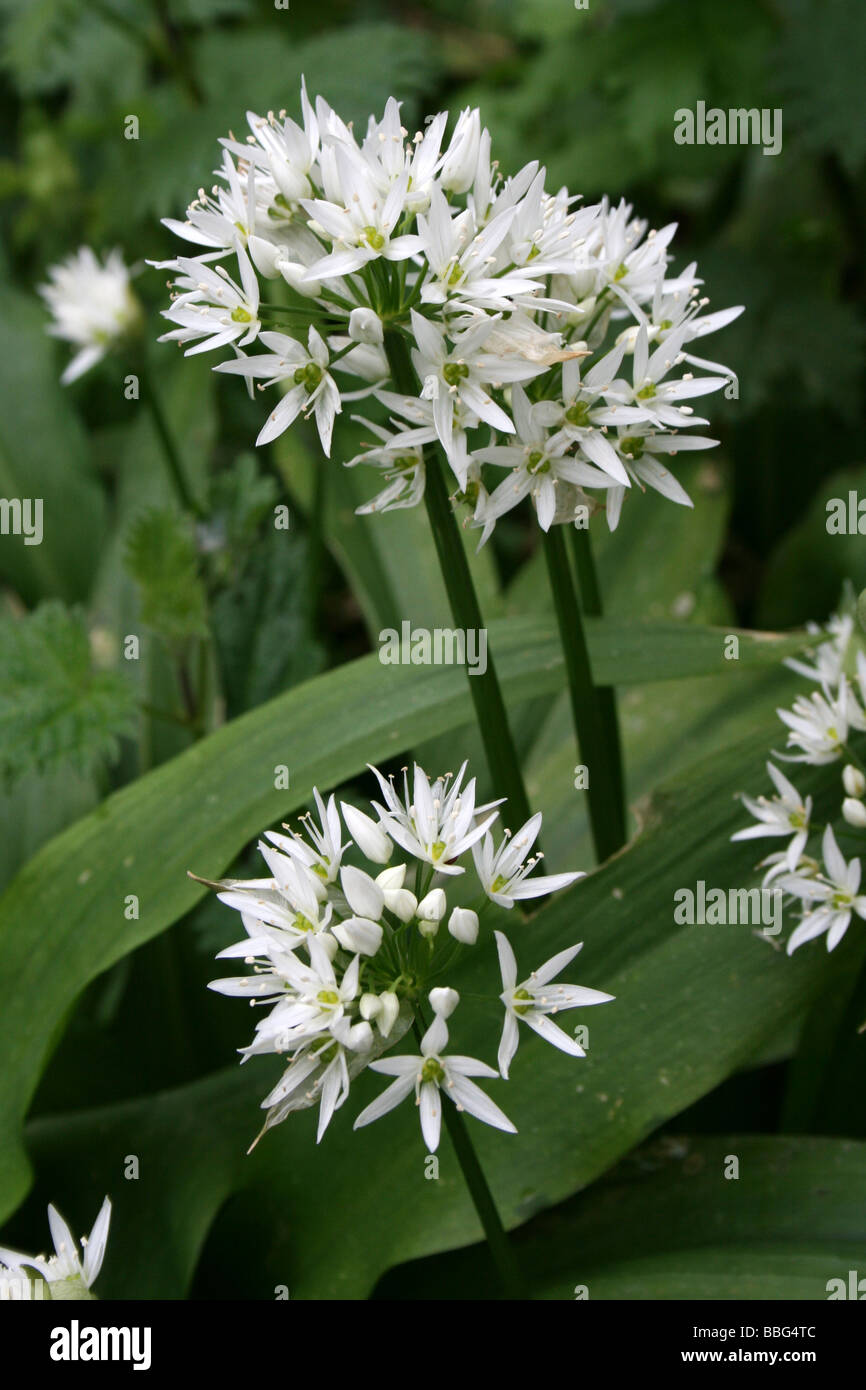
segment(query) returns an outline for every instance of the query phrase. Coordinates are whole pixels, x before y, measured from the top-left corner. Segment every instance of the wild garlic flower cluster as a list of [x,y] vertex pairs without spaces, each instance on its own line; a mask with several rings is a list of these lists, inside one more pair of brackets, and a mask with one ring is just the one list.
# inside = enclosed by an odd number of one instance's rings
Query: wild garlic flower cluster
[[[542,856],[531,854],[541,826],[540,814],[496,845],[492,831],[501,801],[476,806],[474,778],[464,783],[466,763],[456,775],[431,780],[417,764],[400,787],[373,769],[383,796],[366,811],[313,792],[319,820],[306,817],[306,834],[267,832],[259,847],[270,876],[252,881],[230,879],[218,885],[220,901],[240,912],[246,938],[221,952],[219,958],[244,960],[253,972],[212,982],[211,988],[265,1010],[241,1059],[276,1053],[289,1058],[284,1074],[261,1104],[268,1111],[263,1133],[295,1110],[319,1104],[318,1141],[349,1093],[351,1081],[366,1067],[395,1079],[356,1119],[355,1128],[368,1124],[414,1093],[427,1149],[433,1153],[439,1143],[442,1096],[489,1125],[512,1132],[512,1123],[471,1077],[508,1077],[521,1022],[563,1051],[581,1057],[584,1050],[552,1021],[556,1012],[607,1001],[612,997],[596,990],[553,982],[581,947],[572,945],[520,982],[514,953],[503,931],[495,931],[501,974],[502,1033],[496,1070],[485,1062],[447,1051],[450,1019],[461,999],[456,990],[441,982],[462,952],[484,939],[480,920],[490,902],[509,910],[515,903],[553,892],[583,876],[578,873],[532,874]],[[448,891],[458,888],[471,858],[480,891],[474,906],[449,904]],[[414,1027],[416,1050],[383,1057]],[[368,867],[343,861],[352,846]]]
[[[862,858],[856,853],[846,860],[837,838],[861,843],[866,826],[866,771],[849,743],[852,732],[866,732],[866,655],[855,639],[854,618],[848,614],[833,617],[824,629],[828,638],[815,649],[812,662],[789,659],[785,664],[818,687],[809,694],[797,697],[792,708],[776,711],[788,730],[787,746],[795,752],[775,755],[781,760],[818,765],[844,762],[838,823],[817,824],[814,820],[812,797],[802,797],[788,778],[770,761],[766,768],[775,788],[775,796],[742,799],[756,823],[734,834],[731,839],[788,838],[788,847],[762,860],[765,887],[772,884],[800,906],[800,918],[786,945],[788,954],[819,935],[826,935],[827,950],[834,950],[846,932],[854,915],[866,921],[866,895],[861,894]],[[806,852],[811,837],[816,841],[813,853]],[[813,633],[823,630],[812,624]]]
[[48,333],[69,342],[78,349],[60,377],[62,384],[68,384],[81,376],[103,358],[110,349],[134,331],[140,324],[141,308],[131,288],[131,276],[120,252],[115,249],[101,262],[90,247],[85,246],[62,262],[48,269],[48,282],[38,290],[53,316]]
[[367,395],[385,408],[382,421],[362,420],[374,438],[348,463],[375,467],[385,487],[361,512],[414,507],[425,494],[425,446],[439,443],[483,544],[499,518],[529,496],[543,529],[588,515],[604,503],[613,529],[629,488],[650,486],[681,505],[691,500],[665,464],[681,450],[703,450],[718,442],[689,431],[706,423],[686,403],[730,384],[733,373],[694,354],[695,343],[738,317],[740,306],[709,314],[695,263],[673,274],[669,249],[676,225],[652,231],[625,202],[585,206],[565,189],[546,191],[545,170],[533,161],[509,179],[500,175],[478,109],[463,110],[447,140],[448,113],[440,112],[410,135],[395,99],[357,135],[321,97],[312,102],[301,86],[301,125],[285,114],[249,115],[246,141],[227,136],[212,191],[200,190],[183,221],[167,220],[165,225],[201,251],[159,264],[174,274],[169,339],[184,345],[188,355],[228,347],[234,355],[214,369],[283,390],[256,442],[270,442],[301,415],[315,417],[324,453],[330,455],[334,419],[345,405]]
[[57,1301],[81,1300],[96,1297],[88,1292],[99,1274],[104,1258],[111,1216],[111,1202],[106,1196],[89,1236],[81,1239],[81,1254],[68,1226],[52,1204],[48,1208],[49,1226],[55,1250],[53,1256],[32,1256],[0,1248],[0,1301],[30,1301],[41,1298]]

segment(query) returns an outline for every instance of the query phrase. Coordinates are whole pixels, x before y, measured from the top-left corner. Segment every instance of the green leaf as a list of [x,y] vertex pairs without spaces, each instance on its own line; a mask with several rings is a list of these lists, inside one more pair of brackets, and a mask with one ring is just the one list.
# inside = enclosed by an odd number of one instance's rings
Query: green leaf
[[47,602],[24,618],[0,617],[0,776],[10,783],[30,772],[52,772],[68,763],[83,774],[116,755],[119,737],[130,730],[134,708],[130,686],[119,673],[94,669],[87,629],[83,619],[57,602]]
[[168,640],[206,634],[207,630],[205,592],[199,573],[198,556],[188,522],[178,512],[169,509],[152,509],[136,519],[131,526],[127,542],[126,567],[139,586],[142,621]]
[[[585,1193],[529,1222],[515,1237],[515,1250],[534,1298],[573,1300],[578,1286],[586,1286],[590,1300],[824,1300],[830,1279],[848,1280],[848,1271],[861,1261],[866,1229],[860,1195],[866,1182],[866,1144],[827,1139],[743,1135],[710,1137],[673,1134],[663,1136],[640,1149]],[[379,1298],[437,1299],[478,1299],[491,1284],[485,1249],[477,1247],[393,1271],[376,1291]],[[732,1155],[739,1161],[738,1177],[730,1176]]]
[[71,403],[69,392],[59,385],[59,354],[45,332],[47,317],[35,299],[0,285],[0,435],[0,495],[5,499],[38,499],[42,502],[43,532],[40,544],[25,544],[24,536],[4,536],[0,550],[0,578],[12,586],[29,606],[48,596],[76,603],[87,598],[105,536],[105,499],[94,475],[84,434]]

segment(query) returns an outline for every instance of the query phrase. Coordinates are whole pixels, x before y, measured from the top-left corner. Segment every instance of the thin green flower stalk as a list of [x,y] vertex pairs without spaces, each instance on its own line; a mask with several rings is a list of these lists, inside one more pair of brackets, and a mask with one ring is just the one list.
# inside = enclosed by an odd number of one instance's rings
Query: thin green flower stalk
[[[259,1005],[260,1018],[244,1058],[274,1054],[287,1057],[286,1071],[261,1103],[267,1117],[259,1137],[296,1111],[319,1105],[317,1141],[321,1140],[357,1076],[365,1070],[390,1078],[390,1084],[355,1116],[355,1130],[379,1120],[410,1097],[415,1099],[426,1152],[437,1152],[443,1116],[507,1298],[521,1297],[519,1274],[494,1201],[464,1121],[464,1113],[500,1131],[515,1134],[515,1125],[475,1078],[507,1081],[524,1027],[572,1057],[584,1057],[583,1047],[553,1019],[570,1009],[610,1002],[610,994],[557,981],[581,948],[573,944],[521,978],[505,922],[515,904],[558,891],[582,876],[578,873],[536,875],[539,858],[533,851],[542,823],[538,813],[497,844],[493,833],[501,802],[476,805],[474,779],[466,781],[466,763],[456,775],[430,780],[418,765],[399,785],[372,768],[382,796],[365,810],[314,794],[318,821],[308,816],[303,831],[267,832],[258,846],[270,878],[210,884],[224,904],[239,912],[247,936],[219,954],[222,959],[243,960],[253,972],[212,981],[211,989]],[[471,1025],[474,1002],[482,1012],[473,1032],[482,1037],[488,1004],[499,1004],[501,1023],[496,1067],[451,1048],[452,1017],[459,1008],[458,1030]],[[447,981],[461,956],[484,949],[498,957],[499,975],[485,995],[464,998]],[[486,904],[501,909],[490,928],[479,912],[454,902],[470,869]],[[398,1043],[414,1034],[415,1050],[398,1050]]]
[[604,861],[626,842],[618,738],[606,719],[599,689],[594,684],[581,611],[574,585],[562,528],[553,528],[544,536],[544,552],[564,655],[573,720],[581,757],[588,772],[587,788],[590,823],[598,861]]

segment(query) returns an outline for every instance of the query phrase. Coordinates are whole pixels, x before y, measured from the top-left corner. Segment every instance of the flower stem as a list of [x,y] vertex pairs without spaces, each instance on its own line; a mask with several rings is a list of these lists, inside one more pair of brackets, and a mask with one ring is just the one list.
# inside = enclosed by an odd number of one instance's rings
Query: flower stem
[[625,832],[619,760],[606,727],[598,689],[594,684],[581,611],[574,585],[561,526],[552,526],[544,538],[544,550],[564,655],[574,724],[581,757],[588,769],[589,818],[597,857],[600,862],[619,849],[625,841]]
[[[625,783],[621,736],[617,708],[616,692],[614,686],[598,686],[597,690],[604,735],[610,749],[612,773],[620,804],[620,819],[622,842],[626,839],[627,821],[624,788]],[[572,554],[576,568],[578,599],[586,616],[602,618],[603,614],[601,592],[588,529],[572,527]]]
[[199,519],[203,518],[204,512],[201,506],[196,500],[187,481],[182,461],[157,392],[148,373],[144,371],[141,378],[141,389],[144,400],[150,411],[153,422],[162,450],[168,473],[181,506]]
[[[465,632],[484,630],[484,622],[455,516],[449,500],[438,451],[428,447],[425,451],[425,502],[442,574],[455,624]],[[518,758],[493,658],[488,652],[487,669],[483,674],[477,671],[467,679],[495,793],[507,797],[509,814],[515,826],[523,825],[530,817],[529,805]],[[403,339],[396,333],[386,333],[386,350],[397,390],[410,395],[418,395],[418,386]]]
[[[489,1249],[500,1278],[504,1297],[510,1300],[528,1299],[517,1260],[503,1225],[468,1131],[463,1115],[453,1104],[442,1097],[442,1105],[445,1124],[479,1220],[482,1226]],[[417,1019],[413,1026],[420,1046],[422,1028]]]

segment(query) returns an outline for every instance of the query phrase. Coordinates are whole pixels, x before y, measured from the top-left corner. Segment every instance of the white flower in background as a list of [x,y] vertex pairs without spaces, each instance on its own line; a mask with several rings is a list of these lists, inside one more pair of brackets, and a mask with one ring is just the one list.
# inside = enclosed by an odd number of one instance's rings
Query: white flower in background
[[448,1028],[441,1013],[437,1015],[421,1040],[420,1055],[388,1057],[370,1064],[370,1069],[396,1078],[388,1088],[357,1117],[354,1128],[360,1128],[383,1116],[414,1092],[419,1110],[422,1134],[429,1153],[435,1153],[440,1141],[442,1094],[451,1100],[456,1106],[495,1128],[516,1134],[516,1127],[491,1099],[469,1077],[498,1078],[497,1070],[472,1057],[441,1055],[448,1042]]
[[777,709],[777,715],[788,727],[787,747],[799,749],[799,753],[787,755],[790,761],[799,761],[815,765],[829,764],[842,756],[848,736],[849,710],[849,692],[843,682],[836,694],[813,692],[810,697],[801,696],[796,699],[791,710]]
[[812,623],[807,624],[807,631],[814,635],[824,632],[829,640],[820,643],[812,652],[813,663],[789,657],[783,664],[794,672],[827,688],[837,687],[842,679],[847,655],[854,631],[854,617],[850,614],[832,615],[825,627]]
[[[766,766],[778,793],[773,799],[742,797],[757,823],[731,836],[734,840],[791,835],[789,848],[766,857],[759,866],[764,872],[762,887],[772,886],[803,904],[803,912],[787,943],[788,955],[816,936],[826,935],[828,951],[834,949],[846,932],[853,914],[866,920],[866,896],[859,894],[863,862],[856,855],[847,862],[839,847],[832,822],[824,826],[820,852],[806,852],[812,828],[812,797],[802,798],[790,781],[770,762]],[[834,615],[824,627],[809,623],[809,630],[815,637],[825,633],[828,639],[813,649],[813,663],[787,660],[784,664],[821,688],[796,698],[792,708],[776,710],[788,730],[787,746],[798,751],[775,756],[816,766],[830,765],[847,755],[857,760],[859,755],[847,745],[852,731],[866,731],[866,716],[845,668],[855,633],[851,617]],[[850,837],[866,828],[866,774],[852,761],[842,768],[838,832]],[[861,699],[866,693],[866,657],[858,649],[856,683]]]
[[[373,767],[385,801],[369,806],[377,818],[345,802],[339,803],[353,843],[344,843],[335,796],[326,801],[314,790],[318,819],[302,817],[300,831],[268,832],[258,847],[272,877],[211,883],[221,902],[239,912],[245,937],[219,952],[219,959],[244,962],[250,973],[213,980],[210,989],[246,1001],[257,1013],[252,1041],[241,1052],[242,1061],[275,1054],[285,1058],[284,1074],[262,1103],[267,1115],[262,1134],[297,1110],[319,1105],[318,1139],[347,1098],[353,1078],[370,1066],[397,1077],[395,1084],[359,1118],[359,1125],[383,1113],[415,1087],[429,1143],[438,1133],[440,1087],[460,1107],[501,1128],[512,1129],[510,1122],[467,1077],[498,1075],[488,1064],[460,1056],[442,1057],[448,1035],[445,1023],[460,1005],[460,994],[443,977],[466,947],[492,946],[492,934],[483,937],[480,913],[448,898],[474,860],[481,888],[502,908],[571,883],[581,875],[570,873],[527,879],[538,858],[526,860],[541,827],[539,814],[495,852],[489,833],[499,802],[476,806],[474,778],[466,781],[466,763],[456,775],[431,779],[418,764],[403,776],[403,795]],[[427,1029],[420,1057],[378,1060],[404,1036],[415,1020]],[[421,1011],[425,996],[437,1019],[428,1029]],[[597,1002],[594,991],[581,991],[579,1003]],[[409,862],[387,862],[401,851]],[[361,855],[367,867],[346,860]]]
[[111,1202],[106,1196],[89,1236],[81,1239],[81,1254],[68,1226],[52,1204],[48,1208],[48,1218],[55,1254],[47,1258],[31,1256],[0,1248],[0,1301],[3,1297],[3,1287],[7,1280],[22,1280],[31,1270],[47,1282],[49,1298],[55,1301],[83,1300],[95,1297],[89,1291],[99,1274],[104,1258],[111,1216]]
[[803,799],[792,784],[769,760],[766,765],[767,771],[776,788],[777,796],[768,800],[764,797],[753,798],[743,795],[743,803],[758,823],[732,834],[731,839],[737,841],[758,838],[790,835],[791,839],[786,855],[786,861],[789,871],[793,872],[805,848],[809,835],[812,801],[811,796]]
[[47,282],[38,289],[53,316],[48,333],[71,343],[77,351],[62,373],[61,382],[67,384],[77,379],[103,358],[112,347],[136,328],[141,318],[141,309],[131,289],[130,274],[119,251],[111,251],[101,263],[90,247],[85,246],[62,262],[49,268]]
[[541,855],[528,857],[541,829],[541,814],[536,812],[512,837],[507,830],[498,849],[494,848],[492,835],[487,832],[479,844],[473,845],[473,856],[477,873],[484,892],[493,902],[510,909],[515,902],[549,894],[571,884],[584,875],[580,871],[528,878],[541,859]]
[[858,893],[861,877],[861,861],[855,858],[847,863],[839,848],[832,828],[829,824],[825,830],[822,843],[824,870],[820,876],[794,874],[782,877],[778,884],[783,890],[803,900],[806,906],[803,918],[788,940],[787,952],[790,956],[800,945],[826,932],[828,952],[833,950],[845,934],[853,913],[866,920],[866,897]]
[[506,1079],[519,1042],[519,1022],[523,1022],[545,1040],[562,1051],[578,1057],[586,1055],[584,1049],[570,1036],[555,1024],[550,1016],[568,1010],[612,1001],[614,996],[581,986],[552,983],[582,948],[582,942],[558,953],[536,970],[525,980],[518,984],[516,958],[507,937],[498,930],[495,935],[498,950],[503,990],[500,996],[506,1010],[498,1057],[499,1072]]

